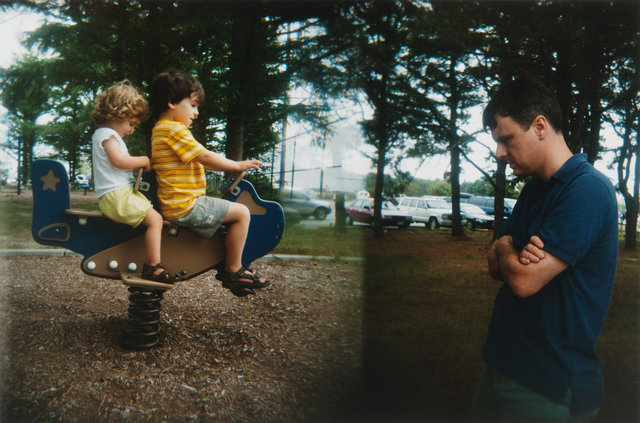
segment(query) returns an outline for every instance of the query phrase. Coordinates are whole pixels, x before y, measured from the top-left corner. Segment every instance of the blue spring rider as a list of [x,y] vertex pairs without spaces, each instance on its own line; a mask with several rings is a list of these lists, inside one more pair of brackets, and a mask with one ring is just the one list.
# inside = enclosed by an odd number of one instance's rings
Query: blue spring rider
[[[70,208],[69,181],[65,167],[59,162],[52,160],[36,160],[32,165],[33,208],[32,235],[35,241],[41,244],[65,248],[82,255],[81,270],[87,274],[96,277],[120,280],[129,287],[130,296],[128,328],[123,337],[124,346],[136,349],[147,349],[159,343],[159,309],[163,293],[175,285],[140,279],[140,272],[145,261],[144,227],[135,228],[111,221],[100,213]],[[284,230],[284,211],[278,203],[260,199],[251,183],[242,179],[243,174],[228,182],[223,191],[227,200],[244,204],[250,209],[251,221],[242,258],[243,265],[247,266],[255,260],[271,252],[281,240]],[[201,237],[188,229],[170,225],[167,221],[162,236],[162,247],[163,261],[168,268],[178,272],[184,281],[213,269],[221,270],[224,266],[224,230],[220,230],[211,238]],[[254,293],[251,289],[243,288],[231,291],[234,295],[242,296]],[[148,189],[149,183],[142,181],[139,190]]]

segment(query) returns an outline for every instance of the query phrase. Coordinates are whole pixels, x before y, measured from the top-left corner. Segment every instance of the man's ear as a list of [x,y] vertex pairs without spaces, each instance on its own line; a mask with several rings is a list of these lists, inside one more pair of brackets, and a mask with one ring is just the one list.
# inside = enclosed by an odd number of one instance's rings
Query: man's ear
[[170,110],[174,110],[175,108],[175,104],[171,103],[172,102],[168,102],[168,109]]
[[538,115],[533,121],[532,126],[539,140],[541,140],[546,137],[547,133],[549,129],[549,124],[546,118],[542,115]]

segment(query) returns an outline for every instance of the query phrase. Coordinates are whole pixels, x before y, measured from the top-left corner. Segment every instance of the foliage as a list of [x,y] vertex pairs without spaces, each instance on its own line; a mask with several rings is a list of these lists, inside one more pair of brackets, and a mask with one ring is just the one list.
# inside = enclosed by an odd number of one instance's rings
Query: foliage
[[[586,152],[591,163],[599,158],[601,129],[605,123],[616,129],[625,146],[619,150],[619,162],[624,168],[619,183],[621,191],[640,175],[628,166],[638,154],[632,141],[637,139],[637,108],[638,2],[426,2],[421,0],[297,2],[232,1],[206,2],[35,2],[17,1],[48,16],[46,23],[28,36],[27,43],[47,54],[42,58],[26,57],[2,73],[2,101],[9,110],[12,133],[11,148],[15,149],[18,133],[25,146],[22,153],[26,177],[36,143],[54,146],[58,157],[69,162],[72,176],[88,154],[91,124],[88,112],[98,90],[126,77],[144,91],[155,74],[172,66],[197,75],[208,95],[192,128],[195,137],[209,148],[235,159],[251,157],[266,159],[280,140],[280,122],[290,119],[309,122],[315,131],[330,131],[331,102],[335,97],[367,102],[373,112],[361,120],[363,138],[374,147],[376,216],[378,223],[380,198],[414,190],[411,178],[402,171],[402,159],[414,155],[421,158],[448,152],[452,161],[448,181],[454,198],[460,194],[459,169],[474,135],[461,130],[471,111],[502,81],[525,75],[539,77],[557,92],[564,115],[564,136],[573,152]],[[498,198],[519,182],[505,181],[505,163],[497,163],[495,171],[482,170]],[[129,140],[130,150],[137,155],[145,151],[152,122],[146,122]],[[288,93],[301,86],[310,91],[309,97],[290,105]],[[637,216],[634,206],[638,201],[635,185],[628,188],[628,211]],[[45,114],[51,120],[43,129],[36,120]],[[375,224],[377,236],[382,235],[381,225]]]
[[473,182],[461,183],[461,191],[470,194],[480,196],[494,196],[494,191],[493,187],[486,179],[482,178]]
[[17,149],[18,145],[22,144],[21,159],[22,167],[20,176],[24,182],[29,179],[30,169],[34,148],[39,139],[41,128],[37,121],[40,116],[48,110],[51,94],[50,87],[47,80],[48,70],[53,61],[49,60],[40,60],[31,56],[26,56],[8,69],[0,69],[0,84],[2,88],[0,98],[10,114],[10,127],[12,136],[9,142]]
[[[383,194],[385,198],[396,198],[401,195],[416,197],[428,195],[443,196],[451,197],[451,182],[447,179],[427,180],[417,178],[409,180],[407,179],[400,179],[389,175],[385,175],[384,183],[385,187]],[[495,196],[494,186],[484,178],[471,182],[465,182],[461,183],[461,192],[479,196]],[[525,183],[525,179],[515,178],[506,185],[505,198],[518,198],[519,194]],[[369,173],[365,180],[366,188],[367,192],[372,190],[375,182],[375,174]]]
[[484,33],[475,31],[477,24],[471,11],[474,5],[457,2],[433,2],[431,13],[421,15],[421,19],[417,21],[418,27],[413,31],[407,68],[411,78],[407,82],[418,89],[408,91],[411,104],[415,115],[414,137],[418,140],[411,154],[422,156],[424,151],[439,149],[449,151],[451,170],[449,175],[450,187],[437,190],[444,195],[451,195],[452,199],[453,225],[451,233],[458,236],[462,235],[461,215],[459,206],[460,190],[459,180],[461,155],[472,138],[461,131],[461,127],[470,117],[469,110],[480,102],[478,75],[482,75],[486,71],[481,71],[476,55],[485,43]]
[[618,188],[624,198],[625,206],[625,238],[624,249],[629,250],[635,250],[637,238],[636,232],[640,199],[640,81],[638,77],[640,62],[640,33],[636,26],[636,32],[630,31],[630,28],[621,28],[620,50],[628,50],[630,54],[615,57],[611,66],[612,74],[611,82],[607,86],[607,98],[609,106],[604,115],[604,120],[608,122],[623,142],[617,152],[617,158]]
[[[54,143],[64,157],[75,159],[88,153],[89,149],[87,134],[93,129],[87,112],[97,91],[126,78],[143,91],[156,74],[168,68],[177,68],[197,75],[205,90],[207,100],[201,105],[199,118],[191,130],[204,146],[238,160],[248,157],[259,157],[271,151],[279,137],[272,127],[283,114],[279,100],[289,88],[289,76],[279,67],[284,47],[278,40],[281,21],[265,18],[263,7],[235,7],[230,3],[205,4],[193,2],[173,3],[149,2],[61,2],[54,4],[30,6],[43,9],[50,19],[29,37],[29,43],[55,55],[47,74],[47,85],[54,93],[51,106],[55,124],[45,142]],[[153,122],[143,124],[142,130],[128,141],[133,154],[144,152]],[[78,123],[73,127],[59,125],[70,118]],[[73,139],[54,135],[60,131],[66,133],[73,132]]]
[[[319,38],[318,49],[314,57],[317,64],[328,75],[319,82],[328,87],[328,92],[351,95],[354,99],[364,94],[373,114],[360,122],[365,141],[375,147],[374,164],[376,168],[374,190],[374,231],[377,237],[382,237],[381,202],[384,193],[384,176],[390,153],[404,150],[408,134],[406,102],[401,101],[406,95],[406,72],[404,63],[406,59],[409,24],[421,11],[420,6],[411,2],[393,1],[365,1],[346,4],[335,18],[325,22],[326,34]],[[385,193],[393,195],[399,187],[388,187]]]
[[262,199],[266,200],[275,201],[278,195],[278,191],[273,188],[271,181],[268,176],[262,173],[256,173],[250,173],[245,176],[245,179],[253,184]]

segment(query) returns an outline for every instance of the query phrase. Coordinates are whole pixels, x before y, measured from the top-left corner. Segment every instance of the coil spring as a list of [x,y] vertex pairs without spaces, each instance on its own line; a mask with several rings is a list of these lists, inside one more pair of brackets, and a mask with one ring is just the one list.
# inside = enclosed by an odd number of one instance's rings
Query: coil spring
[[160,325],[160,312],[161,306],[160,302],[163,296],[163,290],[152,290],[136,287],[129,287],[129,301],[127,327],[122,341],[125,347],[133,349],[148,349],[153,347],[159,343]]

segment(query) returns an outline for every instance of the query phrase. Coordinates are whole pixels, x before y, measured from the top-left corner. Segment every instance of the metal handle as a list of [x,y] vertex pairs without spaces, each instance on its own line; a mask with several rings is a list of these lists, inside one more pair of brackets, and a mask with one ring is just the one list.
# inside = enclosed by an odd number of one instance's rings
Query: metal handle
[[228,192],[232,194],[234,194],[235,191],[239,183],[244,177],[247,171],[245,170],[239,173],[235,178],[231,184],[224,190],[224,193]]
[[141,179],[144,168],[139,168],[137,171],[136,181],[135,181],[133,189],[137,192],[139,189]]

